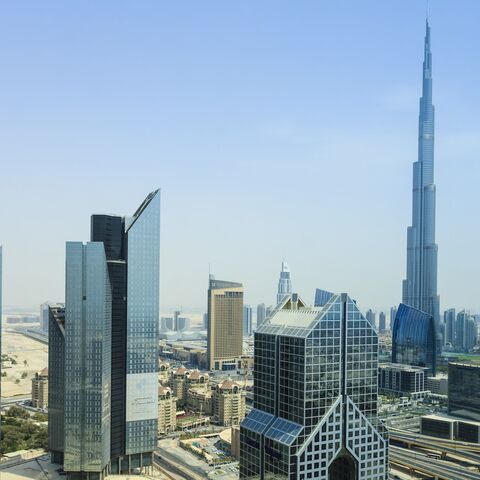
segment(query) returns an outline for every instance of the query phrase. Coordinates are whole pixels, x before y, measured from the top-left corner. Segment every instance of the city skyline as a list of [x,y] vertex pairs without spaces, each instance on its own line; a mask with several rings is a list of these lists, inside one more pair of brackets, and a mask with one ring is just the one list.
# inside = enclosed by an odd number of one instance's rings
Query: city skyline
[[[9,161],[0,178],[1,242],[4,246],[4,306],[37,307],[46,300],[63,302],[63,243],[68,240],[87,237],[87,220],[77,224],[71,219],[86,218],[93,211],[127,210],[132,201],[155,184],[161,184],[165,201],[162,245],[161,312],[175,308],[206,310],[205,289],[209,262],[220,278],[235,278],[244,285],[246,303],[268,303],[277,278],[279,258],[287,257],[295,275],[295,288],[312,296],[319,284],[334,292],[346,290],[361,300],[360,309],[386,310],[399,302],[398,287],[404,275],[405,225],[409,224],[411,167],[416,155],[419,44],[424,32],[424,4],[410,1],[386,5],[375,1],[340,9],[330,5],[274,8],[273,4],[202,10],[192,5],[191,13],[171,4],[162,10],[150,3],[141,10],[119,5],[112,20],[108,7],[90,19],[88,7],[67,11],[54,1],[30,10],[7,6],[2,22],[0,55],[6,66],[1,99],[5,107],[1,156]],[[478,109],[480,97],[475,88],[480,72],[473,59],[478,36],[473,22],[480,6],[466,1],[463,9],[440,1],[433,5],[430,14],[435,33],[436,106],[441,113],[437,126],[436,165],[439,259],[439,289],[443,308],[480,310],[474,287],[480,260],[474,255],[477,226],[466,221],[476,215],[473,194],[478,176]],[[287,229],[280,234],[264,225],[283,224],[287,216],[310,224],[319,216],[332,218],[331,234],[301,239]],[[304,174],[285,203],[285,174],[294,167]],[[242,250],[241,261],[233,265],[222,243]],[[115,171],[119,189],[112,187],[105,197],[105,177]],[[203,215],[214,201],[223,223]],[[52,235],[51,222],[62,218],[62,227]],[[329,254],[339,249],[344,253],[338,262]],[[237,177],[224,164],[239,165]],[[234,207],[238,214],[234,220],[225,215]],[[168,22],[184,13],[184,23]],[[451,231],[469,231],[469,235],[451,235]],[[106,30],[117,43],[113,44],[104,36]],[[244,237],[243,231],[262,232]],[[253,32],[245,27],[255,21]],[[221,34],[224,46],[215,42]]]

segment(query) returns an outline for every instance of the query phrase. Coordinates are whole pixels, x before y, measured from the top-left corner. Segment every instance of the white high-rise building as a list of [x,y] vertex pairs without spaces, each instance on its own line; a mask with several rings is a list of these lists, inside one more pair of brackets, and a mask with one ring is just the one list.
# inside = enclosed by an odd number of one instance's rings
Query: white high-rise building
[[292,294],[292,287],[290,275],[290,270],[288,265],[284,259],[282,262],[282,270],[281,270],[278,284],[277,297],[277,305],[283,301],[286,297]]

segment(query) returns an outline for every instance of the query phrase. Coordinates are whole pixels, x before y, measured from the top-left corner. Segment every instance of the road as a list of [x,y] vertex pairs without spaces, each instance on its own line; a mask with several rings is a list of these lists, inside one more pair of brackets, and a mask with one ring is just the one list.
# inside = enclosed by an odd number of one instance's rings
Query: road
[[480,473],[468,470],[464,467],[455,465],[449,462],[428,457],[427,455],[391,445],[389,451],[390,463],[413,469],[418,472],[436,476],[440,480],[449,480],[453,479],[458,480],[480,480]]

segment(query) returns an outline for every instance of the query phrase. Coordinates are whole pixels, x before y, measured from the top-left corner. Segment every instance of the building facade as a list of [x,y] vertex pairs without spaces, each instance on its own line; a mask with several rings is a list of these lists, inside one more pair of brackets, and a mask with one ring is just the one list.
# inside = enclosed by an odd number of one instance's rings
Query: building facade
[[294,294],[277,307],[270,318],[255,334],[254,407],[241,425],[240,479],[265,479],[270,478],[303,480],[313,478],[321,480],[338,479],[386,480],[388,476],[388,442],[384,428],[377,416],[377,400],[378,338],[373,328],[346,294],[334,295],[323,308],[309,308]]
[[463,351],[468,352],[477,344],[477,328],[474,316],[469,314],[467,311],[463,310],[457,314],[456,322],[455,335],[455,346]]
[[328,302],[334,294],[331,292],[317,288],[315,293],[314,306],[317,307],[322,307],[328,303]]
[[209,280],[208,301],[208,325],[207,348],[208,368],[211,370],[232,370],[236,369],[238,360],[241,356],[243,352],[243,299],[244,293],[242,284],[238,283],[217,280],[211,275]]
[[53,463],[63,464],[64,460],[65,438],[65,306],[62,304],[51,304],[49,307],[49,342],[48,347],[49,378],[48,401],[49,406],[48,411],[48,446]]
[[386,316],[384,312],[380,312],[379,315],[379,320],[378,331],[383,333],[384,332],[386,331]]
[[[137,468],[150,467],[157,441],[158,403],[158,351],[160,194],[158,190],[149,194],[131,218],[108,215],[93,215],[91,219],[91,242],[84,245],[80,242],[67,242],[67,263],[65,319],[62,328],[54,321],[53,343],[64,341],[64,362],[49,362],[49,371],[51,378],[59,379],[62,367],[69,381],[64,383],[63,398],[56,399],[56,412],[60,412],[63,405],[64,421],[63,450],[57,441],[52,442],[52,449],[63,454],[64,469],[71,478],[100,478],[109,473],[128,473]],[[52,350],[52,356],[62,353],[60,348]],[[52,461],[62,456],[52,454]]]
[[448,368],[448,410],[449,414],[479,422],[480,420],[480,364],[454,362],[450,362]]
[[48,408],[48,368],[45,368],[40,371],[35,373],[34,377],[32,379],[32,406],[35,408],[44,409]]
[[172,391],[169,387],[159,386],[158,393],[158,433],[164,435],[172,432],[176,430],[176,398],[173,396]]
[[285,260],[282,261],[282,266],[278,283],[277,292],[276,302],[277,304],[281,303],[283,299],[292,294],[291,274],[289,267]]
[[266,305],[263,303],[257,305],[256,324],[257,329],[265,320],[266,318]]
[[214,388],[214,419],[217,424],[224,426],[228,426],[239,425],[245,417],[246,409],[246,393],[239,384],[230,380],[225,380]]
[[427,20],[424,47],[423,78],[422,96],[420,100],[418,152],[418,159],[413,165],[412,214],[412,223],[407,232],[407,249],[406,278],[403,282],[403,303],[431,315],[434,321],[436,336],[440,330],[439,297],[437,293],[437,258],[438,248],[435,242],[435,205],[436,187],[434,181],[434,107],[432,101],[432,60],[430,34],[430,27]]
[[393,328],[392,337],[392,362],[396,363],[426,367],[429,369],[429,375],[435,376],[436,372],[436,330],[433,317],[429,314],[400,303],[398,309]]
[[448,343],[453,346],[455,345],[455,341],[456,335],[455,336],[456,320],[456,313],[454,308],[450,308],[444,312],[444,323],[445,337],[444,335],[445,344]]
[[251,336],[253,330],[252,326],[253,316],[253,311],[252,307],[248,305],[244,305],[243,310],[243,335],[246,336]]
[[426,380],[427,368],[415,366],[390,363],[379,364],[378,377],[378,387],[380,393],[401,396],[411,396],[417,398],[421,398],[426,395]]

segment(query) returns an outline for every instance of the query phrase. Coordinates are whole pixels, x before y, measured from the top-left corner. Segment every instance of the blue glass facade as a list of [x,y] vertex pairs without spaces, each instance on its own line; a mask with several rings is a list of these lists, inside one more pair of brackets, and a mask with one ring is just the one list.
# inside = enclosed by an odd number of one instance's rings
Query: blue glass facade
[[158,377],[159,303],[160,201],[160,191],[150,194],[131,219],[126,222],[126,228],[128,248],[127,269],[127,350],[126,363],[127,367],[126,390],[126,455],[152,451],[156,448],[158,415]]
[[65,448],[64,453],[64,470],[68,472],[93,472],[100,474],[104,471],[110,459],[111,346],[111,291],[103,242],[90,242],[85,245],[80,242],[67,242],[66,249],[65,358],[65,379],[64,422]]
[[328,302],[334,294],[331,292],[317,288],[315,293],[314,306],[317,307],[321,307],[327,304]]
[[432,316],[419,310],[400,303],[394,323],[392,335],[392,359],[393,363],[397,363],[427,367],[434,376],[436,372],[436,328],[434,320]]

